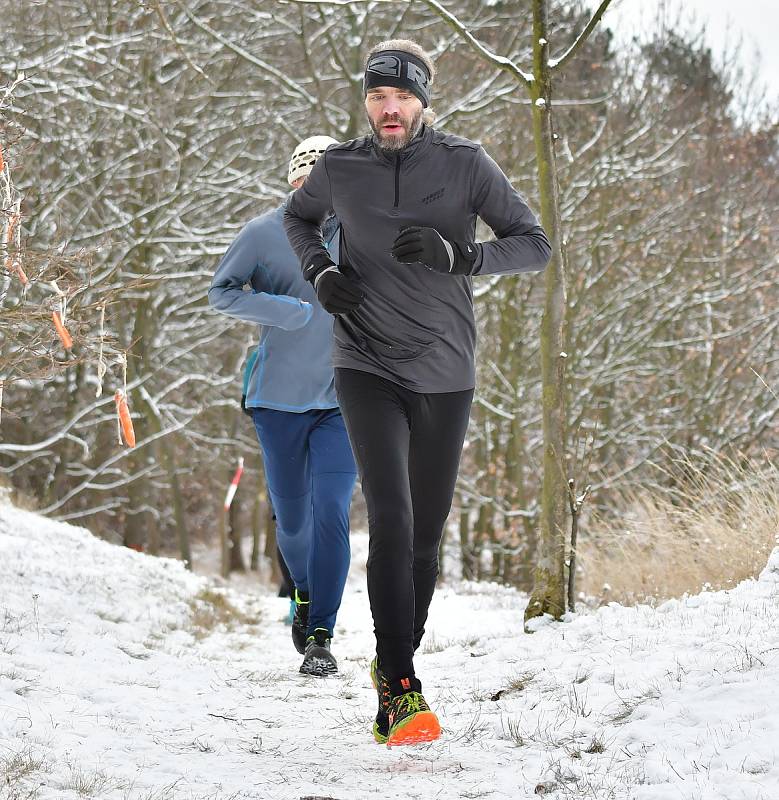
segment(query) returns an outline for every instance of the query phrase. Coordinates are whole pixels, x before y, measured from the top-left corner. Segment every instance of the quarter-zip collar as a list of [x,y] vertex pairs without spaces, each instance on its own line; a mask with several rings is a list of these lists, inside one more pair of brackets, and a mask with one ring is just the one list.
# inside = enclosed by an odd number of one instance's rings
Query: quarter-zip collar
[[420,130],[411,142],[401,150],[395,151],[388,151],[380,148],[377,142],[377,138],[374,133],[371,137],[371,142],[374,153],[379,160],[389,165],[394,166],[399,162],[404,163],[416,159],[427,149],[432,138],[433,130],[423,123]]

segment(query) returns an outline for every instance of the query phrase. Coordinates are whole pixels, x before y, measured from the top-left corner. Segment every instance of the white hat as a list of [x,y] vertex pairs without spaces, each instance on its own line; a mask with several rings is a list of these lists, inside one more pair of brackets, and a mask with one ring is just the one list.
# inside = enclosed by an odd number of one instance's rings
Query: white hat
[[288,182],[292,185],[294,181],[301,177],[307,177],[319,157],[329,146],[338,142],[329,136],[317,135],[305,139],[299,143],[293,152],[289,163]]

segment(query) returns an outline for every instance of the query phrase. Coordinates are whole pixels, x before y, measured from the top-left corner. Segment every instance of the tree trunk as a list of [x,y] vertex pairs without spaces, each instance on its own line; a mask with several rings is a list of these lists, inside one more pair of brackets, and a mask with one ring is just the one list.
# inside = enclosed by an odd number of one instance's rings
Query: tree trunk
[[282,574],[279,565],[276,551],[277,547],[275,529],[275,523],[272,506],[269,502],[266,510],[265,533],[265,539],[264,554],[269,559],[271,570],[271,582],[279,585],[282,579]]
[[242,549],[242,537],[241,533],[240,506],[241,493],[240,489],[236,494],[230,507],[228,518],[230,543],[230,571],[236,571],[245,572],[246,570]]
[[262,531],[262,520],[264,511],[261,492],[257,491],[255,495],[253,508],[251,517],[252,521],[252,548],[250,560],[250,569],[255,572],[259,567],[260,543]]
[[566,432],[564,398],[564,379],[563,330],[566,306],[566,290],[551,111],[551,70],[548,64],[548,38],[547,0],[533,0],[534,34],[533,48],[535,81],[531,85],[531,92],[542,222],[552,244],[552,257],[545,274],[546,297],[541,333],[544,452],[544,467],[539,538],[535,571],[535,583],[525,614],[525,621],[547,613],[559,618],[565,611],[565,585],[564,572],[565,550],[565,502],[567,495],[565,471],[565,448]]
[[174,508],[174,516],[177,536],[179,544],[180,556],[187,569],[192,569],[192,560],[190,544],[183,499],[177,472],[177,464],[174,447],[175,437],[168,436],[161,440],[161,448],[165,461],[165,466],[169,476]]
[[[504,526],[510,533],[508,545],[518,550],[517,555],[513,556],[508,566],[509,571],[504,575],[504,581],[515,585],[523,591],[531,592],[533,579],[533,560],[537,546],[536,524],[526,516],[505,518]],[[511,422],[509,439],[506,449],[506,476],[509,489],[509,506],[512,511],[526,510],[528,505],[528,497],[523,466],[527,460],[525,444],[525,435],[518,412]]]
[[470,518],[470,508],[466,505],[462,503],[460,514],[459,530],[461,561],[462,579],[467,580],[472,580],[475,578],[476,568],[474,561],[473,549],[471,543]]
[[[157,526],[157,520],[146,510],[137,511],[149,500],[151,492],[146,479],[136,479],[130,483],[128,493],[128,506],[125,512],[125,520],[123,540],[123,545],[142,553],[146,545],[147,536],[153,538],[157,535],[151,533],[152,529]],[[130,461],[134,472],[139,463],[132,457]]]

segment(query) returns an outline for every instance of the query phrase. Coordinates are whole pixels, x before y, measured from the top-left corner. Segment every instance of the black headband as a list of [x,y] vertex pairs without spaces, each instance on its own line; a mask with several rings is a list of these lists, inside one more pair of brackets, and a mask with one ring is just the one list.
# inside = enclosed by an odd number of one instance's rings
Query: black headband
[[366,66],[363,88],[365,94],[372,89],[384,86],[390,86],[410,91],[419,98],[424,107],[428,107],[430,95],[429,91],[430,75],[427,67],[421,59],[405,51],[385,50],[371,56]]

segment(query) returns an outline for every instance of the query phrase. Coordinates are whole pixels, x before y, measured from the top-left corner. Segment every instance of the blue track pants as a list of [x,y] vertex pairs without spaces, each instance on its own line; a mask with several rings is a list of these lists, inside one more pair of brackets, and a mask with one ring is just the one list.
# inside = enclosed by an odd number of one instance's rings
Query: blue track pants
[[356,467],[341,414],[337,408],[296,413],[254,407],[253,419],[262,451],[270,500],[277,519],[277,541],[296,588],[309,593],[311,605],[309,611],[309,635],[317,628],[326,628],[332,635],[344,588],[350,560],[349,531],[349,509],[356,476]]

